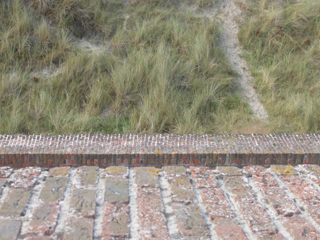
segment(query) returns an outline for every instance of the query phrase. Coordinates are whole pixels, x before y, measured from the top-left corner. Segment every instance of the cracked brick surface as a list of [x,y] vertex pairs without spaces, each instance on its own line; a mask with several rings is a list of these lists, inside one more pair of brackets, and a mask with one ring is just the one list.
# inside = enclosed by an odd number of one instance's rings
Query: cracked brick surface
[[[32,239],[36,240],[79,239],[132,239],[132,219],[136,217],[135,228],[139,239],[216,239],[316,239],[320,238],[320,214],[319,210],[320,194],[320,168],[315,165],[300,165],[295,167],[278,165],[267,168],[260,166],[247,166],[242,169],[235,167],[223,167],[213,168],[192,166],[188,168],[181,166],[168,166],[160,168],[150,167],[139,167],[133,169],[136,177],[133,178],[135,189],[129,180],[129,168],[125,166],[114,166],[99,170],[94,166],[82,166],[78,168],[60,167],[45,169],[29,167],[17,170],[7,167],[0,168],[0,173],[4,182],[1,188],[0,207],[0,239]],[[135,191],[137,212],[133,212],[131,191]],[[164,185],[168,190],[169,196],[164,200]],[[168,185],[160,184],[160,177],[165,178]],[[100,197],[97,185],[104,189]],[[172,212],[168,214],[169,205]]]

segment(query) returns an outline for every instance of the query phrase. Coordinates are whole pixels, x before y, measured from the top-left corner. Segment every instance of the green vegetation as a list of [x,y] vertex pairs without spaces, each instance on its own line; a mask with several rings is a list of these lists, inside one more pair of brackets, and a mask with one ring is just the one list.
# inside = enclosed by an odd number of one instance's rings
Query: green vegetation
[[312,0],[293,1],[269,0],[257,1],[252,0],[248,1],[240,1],[239,5],[245,15],[242,20],[243,24],[239,36],[239,38],[245,49],[244,55],[250,67],[252,73],[256,81],[256,90],[263,98],[262,102],[268,111],[270,118],[270,128],[271,132],[279,132],[302,133],[319,132],[320,128],[320,100],[319,96],[320,90],[320,2]]
[[[254,121],[247,106],[232,92],[231,81],[234,76],[219,47],[217,38],[219,31],[217,21],[193,17],[191,13],[178,12],[179,4],[183,1],[141,0],[134,0],[130,2],[97,0],[28,0],[6,0],[0,2],[0,134],[24,133],[26,134],[39,133],[63,134],[70,133],[196,133],[251,132]],[[81,38],[98,40],[111,48],[101,48],[98,53],[79,48],[79,42]],[[199,8],[209,7],[214,2],[207,0],[190,0],[183,3],[194,4]],[[60,69],[60,73],[46,77],[40,74],[45,68]],[[314,40],[310,39],[310,47],[314,45]]]

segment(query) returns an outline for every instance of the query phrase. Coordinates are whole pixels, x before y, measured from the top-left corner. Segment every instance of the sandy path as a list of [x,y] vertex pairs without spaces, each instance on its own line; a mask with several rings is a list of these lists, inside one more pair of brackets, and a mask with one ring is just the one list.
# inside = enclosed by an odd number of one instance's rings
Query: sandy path
[[240,55],[242,54],[243,50],[237,37],[239,29],[235,20],[241,14],[241,10],[235,5],[236,0],[224,0],[221,6],[222,15],[223,23],[223,31],[220,37],[221,39],[221,44],[230,64],[233,69],[239,76],[235,81],[235,84],[239,86],[237,90],[239,95],[243,97],[247,101],[255,116],[260,119],[266,121],[268,118],[268,114],[264,107],[259,100],[258,96],[253,86],[253,80],[250,72],[246,62]]

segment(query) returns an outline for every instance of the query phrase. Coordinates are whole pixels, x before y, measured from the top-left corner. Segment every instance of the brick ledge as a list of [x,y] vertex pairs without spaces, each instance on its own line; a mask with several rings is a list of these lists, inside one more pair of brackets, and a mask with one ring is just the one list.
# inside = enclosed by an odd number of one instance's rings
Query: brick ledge
[[186,166],[201,165],[212,167],[219,166],[233,166],[242,167],[248,165],[257,165],[288,164],[292,165],[303,164],[319,164],[320,158],[320,134],[271,134],[267,135],[253,134],[234,135],[230,134],[190,134],[186,135],[170,134],[145,135],[131,134],[114,134],[110,135],[94,134],[60,135],[21,135],[0,135],[0,165],[16,168],[23,168],[29,166],[38,166],[44,168],[62,166],[75,166],[90,165],[104,167],[117,165],[134,166],[149,166],[182,165]]

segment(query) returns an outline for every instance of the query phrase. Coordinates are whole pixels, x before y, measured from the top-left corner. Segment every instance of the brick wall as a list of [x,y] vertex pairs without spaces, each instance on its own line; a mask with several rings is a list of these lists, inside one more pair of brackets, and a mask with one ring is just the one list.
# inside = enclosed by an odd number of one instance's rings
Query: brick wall
[[204,165],[212,167],[219,166],[233,166],[258,165],[289,164],[293,165],[302,164],[319,164],[320,158],[320,134],[304,134],[300,135],[284,134],[276,134],[264,135],[256,134],[240,135],[222,134],[218,135],[196,134],[183,135],[171,134],[144,135],[130,134],[118,134],[108,135],[96,134],[60,135],[56,136],[45,134],[47,135],[0,135],[0,162],[2,166],[10,166],[16,168],[31,166],[37,166],[45,168],[60,166],[73,166],[90,165],[104,167],[115,165],[138,166],[149,166],[182,165],[188,166],[195,165]]

